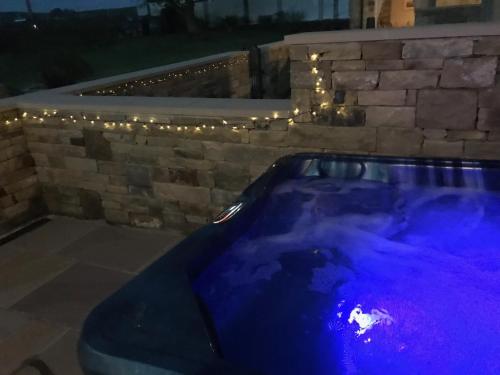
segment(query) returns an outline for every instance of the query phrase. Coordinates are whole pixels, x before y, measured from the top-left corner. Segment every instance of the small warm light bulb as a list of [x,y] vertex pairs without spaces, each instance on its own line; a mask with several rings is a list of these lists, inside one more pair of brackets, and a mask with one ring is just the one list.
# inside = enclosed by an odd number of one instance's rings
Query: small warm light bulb
[[252,122],[253,121],[255,121],[259,118],[255,117],[251,117]]
[[18,120],[17,116],[15,119],[14,117],[14,121],[17,122]]
[[95,119],[100,120],[100,116],[99,115],[95,117],[97,118]]
[[205,130],[206,126],[204,123],[202,126]]
[[211,126],[211,129],[214,130],[215,128],[215,126]]
[[312,74],[317,75],[319,72],[317,68],[315,67],[313,67],[312,70]]
[[86,120],[87,118],[84,114],[83,116],[83,120]]
[[188,127],[186,126],[185,125],[184,130],[188,130]]
[[154,119],[150,119],[149,122],[152,123],[154,122]]
[[89,122],[93,125],[95,122],[96,121],[92,120]]
[[8,121],[7,119],[5,122],[6,125],[9,125],[10,123],[9,119]]
[[311,61],[317,61],[319,57],[320,56],[316,53],[313,53],[310,57]]
[[314,110],[312,113],[313,116],[316,116],[317,114]]
[[273,118],[276,119],[279,117],[279,113],[278,112],[274,112],[273,114]]
[[23,118],[26,118],[28,114],[26,113],[28,112],[24,112],[22,115]]
[[228,123],[226,120],[222,120],[222,123],[225,125],[229,124]]
[[181,131],[183,129],[181,127],[177,127],[177,131]]
[[293,112],[295,114],[293,115],[298,115],[300,111],[299,108],[295,108]]
[[167,129],[170,129],[171,128],[170,125],[167,125]]
[[138,117],[136,115],[134,118],[133,116],[133,121],[136,122],[138,121]]

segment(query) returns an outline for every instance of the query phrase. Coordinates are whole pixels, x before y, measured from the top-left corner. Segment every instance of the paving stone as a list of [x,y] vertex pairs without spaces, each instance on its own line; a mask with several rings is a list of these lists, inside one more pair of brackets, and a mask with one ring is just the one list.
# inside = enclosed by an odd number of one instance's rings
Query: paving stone
[[70,328],[62,337],[42,352],[38,354],[38,357],[45,362],[54,373],[56,375],[84,375],[79,364],[78,355],[78,348],[79,332]]
[[366,125],[373,127],[397,127],[410,128],[415,126],[415,107],[399,107],[377,106],[371,106],[366,109]]
[[166,252],[169,248],[179,241],[181,237],[179,233],[171,231],[161,231],[143,230],[110,226],[105,226],[88,234],[79,240],[73,243],[64,249],[61,254],[68,257],[76,259],[82,262],[120,271],[135,273],[147,266],[155,259]]
[[383,90],[418,89],[429,88],[433,88],[437,86],[439,76],[439,72],[430,70],[409,70],[405,71],[401,70],[402,71],[385,71],[381,72],[379,88]]
[[444,88],[481,88],[494,86],[497,67],[497,57],[485,57],[481,58],[451,59],[445,61],[444,67],[441,78],[440,86]]
[[471,129],[475,128],[477,105],[477,93],[471,90],[421,90],[418,95],[417,112],[417,127],[423,128],[442,129]]
[[81,324],[92,308],[115,291],[131,278],[129,274],[83,264],[75,264],[64,272],[29,295],[14,305],[12,309],[28,313],[35,317],[55,323],[68,325],[75,329],[80,329]]
[[58,325],[32,319],[25,314],[19,312],[0,309],[0,368],[3,374],[7,375],[18,368],[24,360],[31,357],[47,348],[52,343],[64,334],[66,329]]
[[[24,248],[20,248],[0,265],[0,308],[8,308],[48,281],[55,277],[75,263],[73,260],[54,255],[48,256],[43,256]],[[1,253],[4,247],[0,247]]]
[[473,40],[465,38],[447,38],[445,39],[424,39],[408,41],[404,42],[402,55],[404,59],[438,58],[443,57],[458,57],[471,56],[473,52]]

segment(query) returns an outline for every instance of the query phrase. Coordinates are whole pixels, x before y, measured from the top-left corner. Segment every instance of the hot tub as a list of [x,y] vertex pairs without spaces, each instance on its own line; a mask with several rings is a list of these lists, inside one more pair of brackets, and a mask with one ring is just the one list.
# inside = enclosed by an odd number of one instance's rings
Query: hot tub
[[260,374],[264,375],[401,374],[500,374],[500,164],[492,162],[399,159],[313,154],[301,154],[281,159],[243,193],[240,198],[211,224],[194,233],[95,309],[86,320],[80,340],[80,361],[86,373],[96,375],[145,374]]

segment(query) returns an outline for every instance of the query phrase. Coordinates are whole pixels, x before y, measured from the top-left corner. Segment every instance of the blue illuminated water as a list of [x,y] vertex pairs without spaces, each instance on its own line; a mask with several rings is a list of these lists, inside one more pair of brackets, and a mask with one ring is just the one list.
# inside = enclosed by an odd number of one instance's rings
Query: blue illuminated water
[[456,188],[451,184],[416,184],[411,181],[388,183],[373,181],[348,181],[332,178],[305,177],[283,182],[273,190],[259,217],[231,247],[211,263],[194,282],[194,287],[208,308],[214,323],[224,359],[267,375],[401,374],[500,374],[500,192],[486,189],[474,175],[471,183]]

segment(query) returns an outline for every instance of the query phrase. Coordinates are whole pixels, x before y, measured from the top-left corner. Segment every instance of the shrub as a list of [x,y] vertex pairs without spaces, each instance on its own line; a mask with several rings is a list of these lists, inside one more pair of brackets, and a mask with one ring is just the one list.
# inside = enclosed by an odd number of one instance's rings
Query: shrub
[[54,88],[75,83],[89,76],[92,72],[90,65],[80,56],[74,52],[62,51],[55,51],[49,55],[44,57],[42,61],[41,72],[44,83],[49,88]]

